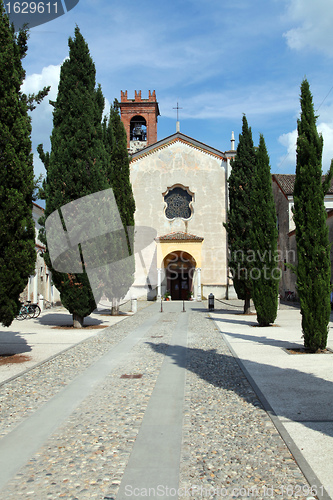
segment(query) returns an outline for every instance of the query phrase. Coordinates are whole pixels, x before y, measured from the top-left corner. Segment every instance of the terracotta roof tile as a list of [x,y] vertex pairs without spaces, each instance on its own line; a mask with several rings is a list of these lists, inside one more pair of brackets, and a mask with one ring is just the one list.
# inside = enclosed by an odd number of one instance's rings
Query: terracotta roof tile
[[[280,186],[285,195],[293,195],[296,176],[295,174],[273,174],[273,176],[276,180]],[[331,184],[329,191],[328,189],[328,194],[333,194],[333,178]],[[323,176],[323,181],[325,177],[326,176]]]
[[175,233],[170,233],[166,235],[162,236],[156,238],[156,240],[161,242],[166,241],[181,241],[179,240],[186,241],[203,241],[204,239],[205,238],[201,237],[188,233],[180,232],[173,232]]
[[295,181],[296,175],[288,174],[274,174],[274,177],[277,181],[283,192],[287,195],[293,195]]

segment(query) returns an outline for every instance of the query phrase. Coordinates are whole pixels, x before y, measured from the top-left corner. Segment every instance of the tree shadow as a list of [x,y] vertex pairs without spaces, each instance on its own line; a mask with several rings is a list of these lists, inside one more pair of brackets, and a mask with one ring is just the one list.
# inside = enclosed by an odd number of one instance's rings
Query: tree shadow
[[[238,317],[235,320],[231,319],[225,319],[213,318],[217,321],[222,321],[235,324],[241,324],[249,326],[254,326],[258,325],[256,318],[256,313],[246,314],[241,313],[243,312],[237,311],[231,311],[223,309],[218,310],[214,309],[213,311],[216,316],[216,314],[221,315],[234,315]],[[210,312],[205,308],[192,308],[192,310],[201,313],[205,313]]]
[[[256,328],[256,332],[268,332],[272,328],[279,328],[278,324],[274,324],[266,327],[260,327],[256,319],[256,315],[251,315],[252,320],[246,320],[238,319],[243,314],[223,309],[216,311],[214,309],[214,320],[217,324],[221,322],[230,324],[250,326],[251,327]],[[301,337],[299,342],[289,342],[284,339],[280,340],[275,338],[271,338],[265,335],[257,336],[259,335],[251,335],[251,333],[245,333],[221,332],[235,339],[245,340],[250,342],[284,348],[296,348],[303,347],[303,343]],[[216,317],[216,314],[223,315],[237,314],[237,320],[223,317]],[[203,309],[194,309],[198,312],[205,313],[207,314],[207,310]],[[213,319],[206,315],[205,319]]]
[[[69,313],[50,313],[44,314],[40,317],[32,320],[37,322],[41,325],[53,327],[51,326],[71,326],[73,323],[72,315]],[[84,320],[84,326],[91,326],[100,325],[104,322],[101,320],[96,318],[92,318],[88,316]]]
[[31,352],[32,350],[31,346],[27,343],[26,339],[22,337],[20,332],[5,331],[7,332],[0,332],[0,356],[4,357],[6,355],[10,356],[12,355],[24,353]]
[[[264,394],[268,394],[267,399],[277,415],[317,430],[333,438],[333,424],[332,420],[333,406],[333,383],[311,374],[305,373],[295,369],[284,368],[258,363],[251,361],[246,361],[246,370],[250,373],[258,373],[266,385]],[[233,356],[219,353],[214,349],[207,350],[163,343],[156,344],[147,342],[154,351],[170,357],[175,364],[192,372],[210,384],[224,390],[232,391],[249,403],[256,407],[262,406],[257,396]],[[269,397],[273,393],[273,399]]]
[[232,320],[234,319],[228,319],[224,318],[222,319],[218,318],[214,318],[215,321],[222,321],[226,323],[237,324],[249,326],[258,326],[258,323],[256,319],[256,315],[251,315],[249,318],[252,318],[252,322],[250,319],[248,320],[238,319]]
[[[221,333],[233,338],[234,339],[244,340],[250,342],[255,343],[288,349],[293,349],[303,347],[304,345],[301,338],[300,338],[299,342],[295,341],[294,342],[290,342],[284,339],[278,340],[280,339],[273,338],[263,335],[260,336],[242,333],[226,332],[221,331]],[[249,326],[257,327],[256,331],[268,330],[271,328],[278,328],[278,326],[260,327],[256,323],[256,325],[250,324]],[[221,321],[225,322],[225,320],[221,320],[214,318],[215,322]]]
[[291,301],[281,300],[281,305],[287,307],[295,309],[300,309],[300,303],[296,301]]

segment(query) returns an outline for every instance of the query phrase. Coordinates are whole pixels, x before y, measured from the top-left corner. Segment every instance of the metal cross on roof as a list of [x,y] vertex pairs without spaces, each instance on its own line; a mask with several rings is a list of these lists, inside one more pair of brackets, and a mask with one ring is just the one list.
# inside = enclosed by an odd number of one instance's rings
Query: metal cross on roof
[[172,108],[177,110],[177,121],[179,121],[179,110],[184,108],[180,107],[179,106],[178,101],[177,103],[177,107]]

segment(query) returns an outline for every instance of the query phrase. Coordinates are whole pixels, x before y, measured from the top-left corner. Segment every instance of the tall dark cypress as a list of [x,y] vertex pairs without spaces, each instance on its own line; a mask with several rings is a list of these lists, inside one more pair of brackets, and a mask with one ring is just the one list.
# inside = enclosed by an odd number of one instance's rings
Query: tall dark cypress
[[[46,203],[45,218],[66,204],[85,196],[109,188],[105,176],[105,165],[106,159],[102,133],[102,116],[104,101],[100,87],[96,88],[95,74],[96,70],[87,45],[78,27],[75,28],[75,38],[69,38],[69,58],[62,64],[57,99],[53,104],[54,108],[53,117],[53,129],[51,137],[51,152],[44,154],[40,146],[39,151],[47,171],[47,178],[44,186]],[[62,304],[72,313],[75,326],[82,326],[83,319],[95,309],[96,305],[86,272],[80,273],[68,273],[59,272],[53,268],[48,250],[45,255],[46,264],[51,268],[54,283],[60,292]]]
[[301,110],[301,116],[298,122],[296,177],[294,191],[294,219],[296,227],[297,261],[296,273],[297,277],[297,290],[300,301],[302,320],[302,327],[304,338],[304,346],[313,352],[326,347],[329,321],[330,317],[330,279],[331,275],[330,250],[326,220],[327,216],[324,204],[324,197],[330,184],[333,173],[333,161],[324,183],[322,177],[322,160],[323,138],[318,134],[312,98],[308,81],[304,79],[301,85],[301,94],[300,98]]
[[28,99],[21,91],[21,86],[25,77],[25,72],[21,62],[27,51],[27,31],[20,31],[16,36],[5,12],[2,0],[0,0],[0,322],[5,326],[9,326],[20,309],[19,296],[27,284],[29,275],[33,274],[36,256],[34,243],[35,235],[32,213],[32,201],[34,185],[33,164],[31,149],[31,123],[28,114]]
[[233,277],[233,282],[238,298],[244,300],[244,313],[248,313],[250,309],[251,289],[251,280],[250,276],[251,264],[249,260],[249,254],[252,250],[251,233],[251,186],[256,160],[255,150],[253,144],[251,128],[248,127],[247,118],[243,115],[242,132],[239,136],[239,142],[237,148],[236,156],[232,164],[232,168],[228,183],[229,183],[229,197],[230,205],[228,213],[228,220],[226,227],[228,235],[229,254],[229,269]]
[[[125,129],[120,117],[118,101],[115,99],[113,104],[110,109],[109,118],[103,120],[103,133],[104,145],[107,153],[106,174],[106,178],[110,186],[113,190],[124,229],[127,235],[127,243],[128,253],[132,257],[117,263],[118,271],[113,278],[112,286],[105,290],[105,295],[114,302],[113,313],[117,313],[117,303],[119,299],[125,296],[133,282],[134,278],[135,264],[133,252],[133,231],[127,229],[131,226],[134,230],[134,221],[135,203],[130,180],[129,155],[127,149],[127,138]],[[125,254],[127,253],[124,249],[121,253]],[[118,240],[115,244],[120,244],[120,240]]]
[[263,135],[260,134],[259,147],[256,153],[256,162],[252,185],[251,197],[252,235],[253,254],[254,258],[251,274],[253,287],[252,288],[253,301],[257,314],[257,319],[260,326],[267,326],[275,321],[277,315],[280,272],[277,265],[277,236],[278,238],[276,211],[273,195],[269,159]]
[[119,110],[119,102],[115,99],[113,104],[110,109],[109,120],[103,122],[103,128],[104,144],[108,155],[107,170],[106,174],[108,182],[113,189],[120,214],[124,227],[134,225],[135,202],[130,181],[129,157],[127,149],[127,138],[125,129],[120,117]]

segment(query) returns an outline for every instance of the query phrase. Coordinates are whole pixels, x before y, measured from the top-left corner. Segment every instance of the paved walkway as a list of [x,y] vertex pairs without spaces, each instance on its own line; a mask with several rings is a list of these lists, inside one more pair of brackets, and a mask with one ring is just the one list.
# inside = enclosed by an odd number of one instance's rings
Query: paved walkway
[[123,313],[119,316],[111,316],[102,311],[89,315],[84,322],[84,328],[80,329],[69,328],[72,323],[72,316],[63,306],[45,310],[37,319],[14,320],[9,328],[0,327],[0,383],[29,369],[57,354],[90,337],[98,334],[99,330],[108,326],[113,325],[124,319],[128,313]]
[[331,320],[327,345],[331,350],[331,354],[290,354],[293,348],[302,348],[303,342],[300,324],[301,319],[300,312],[297,307],[281,305],[275,327],[257,328],[256,315],[241,318],[225,310],[225,304],[217,302],[217,309],[211,314],[233,354],[237,357],[241,366],[284,439],[289,445],[311,484],[320,486],[321,491],[325,489],[333,495],[333,326]]
[[280,309],[276,327],[264,329],[255,328],[255,316],[238,316],[237,302],[218,304],[214,313],[208,314],[205,304],[186,303],[186,312],[182,312],[182,302],[163,303],[164,310],[161,314],[159,304],[154,304],[104,330],[98,330],[84,340],[1,385],[0,462],[0,498],[51,499],[59,498],[78,499],[174,498],[270,498],[327,499],[332,477],[333,452],[332,395],[332,355],[290,355],[282,348],[301,346],[299,312],[292,308]]

